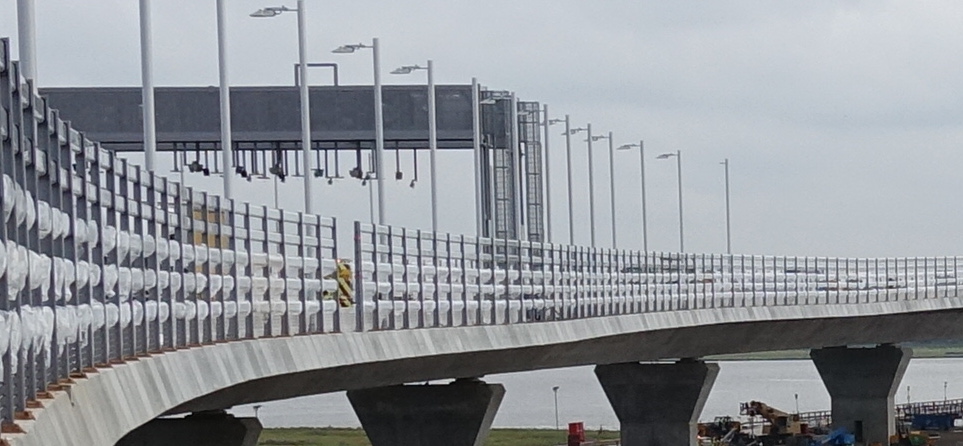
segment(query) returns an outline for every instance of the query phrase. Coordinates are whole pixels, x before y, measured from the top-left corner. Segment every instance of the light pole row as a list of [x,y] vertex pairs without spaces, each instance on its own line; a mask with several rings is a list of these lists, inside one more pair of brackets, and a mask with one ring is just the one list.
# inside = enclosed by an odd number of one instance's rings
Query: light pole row
[[[545,137],[546,162],[546,188],[547,242],[554,242],[551,226],[552,217],[550,191],[551,191],[550,162],[548,143],[551,125],[563,122],[567,125],[563,134],[566,138],[566,160],[568,211],[569,243],[575,244],[572,167],[571,136],[583,132],[587,133],[589,197],[589,212],[591,247],[596,245],[594,192],[594,168],[592,142],[606,139],[609,143],[609,168],[612,247],[618,247],[617,224],[617,208],[614,160],[615,151],[629,150],[633,148],[640,148],[640,166],[642,233],[642,245],[644,251],[648,251],[646,175],[644,140],[637,143],[621,145],[616,149],[612,132],[605,135],[592,135],[591,123],[585,127],[571,128],[569,115],[565,115],[565,119],[551,119],[545,105],[543,125]],[[675,158],[677,166],[679,227],[679,250],[684,253],[684,216],[681,150],[659,155],[655,159],[668,159]],[[726,253],[731,254],[731,223],[730,198],[729,158],[720,163],[725,166],[726,243]]]

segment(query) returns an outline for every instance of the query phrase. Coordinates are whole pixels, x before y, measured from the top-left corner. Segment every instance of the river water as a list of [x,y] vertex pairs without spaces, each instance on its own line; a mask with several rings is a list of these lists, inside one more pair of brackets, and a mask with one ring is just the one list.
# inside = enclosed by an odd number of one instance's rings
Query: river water
[[[484,381],[504,384],[506,394],[494,422],[495,427],[529,427],[552,428],[555,422],[553,387],[559,385],[558,398],[559,419],[563,426],[569,421],[583,421],[587,429],[618,429],[618,421],[594,375],[592,366],[487,376]],[[717,415],[737,416],[740,402],[759,400],[788,412],[797,411],[797,394],[799,411],[826,410],[830,409],[830,399],[811,361],[787,360],[782,361],[734,361],[720,362],[720,372],[705,407],[700,420],[710,420]],[[258,415],[265,427],[360,427],[344,392],[263,403]],[[949,399],[963,398],[963,380],[958,379],[963,373],[963,359],[913,359],[896,394],[896,402],[943,400],[945,391]],[[253,406],[247,405],[235,408],[232,412],[242,416],[253,416]]]

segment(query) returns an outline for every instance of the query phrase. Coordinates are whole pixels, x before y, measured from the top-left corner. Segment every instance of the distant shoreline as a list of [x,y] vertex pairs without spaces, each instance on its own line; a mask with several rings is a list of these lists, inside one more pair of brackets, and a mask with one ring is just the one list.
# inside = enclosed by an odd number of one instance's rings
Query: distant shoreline
[[[713,361],[727,362],[732,361],[754,361],[809,360],[809,350],[786,350],[788,351],[766,352],[735,354],[716,355],[704,357],[706,360]],[[963,358],[963,347],[957,346],[948,347],[910,346],[913,350],[913,358],[918,359]]]

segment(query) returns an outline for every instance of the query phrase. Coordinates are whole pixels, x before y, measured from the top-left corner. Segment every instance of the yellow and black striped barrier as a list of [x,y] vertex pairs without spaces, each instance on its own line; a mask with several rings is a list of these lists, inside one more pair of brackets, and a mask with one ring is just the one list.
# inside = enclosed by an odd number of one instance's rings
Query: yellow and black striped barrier
[[[337,299],[341,307],[349,307],[354,304],[353,297],[353,288],[352,283],[353,277],[353,273],[349,264],[345,260],[338,259],[336,262],[336,271],[326,276],[325,279],[336,279],[338,285],[337,294]],[[324,299],[331,299],[331,293],[326,289],[323,294]]]

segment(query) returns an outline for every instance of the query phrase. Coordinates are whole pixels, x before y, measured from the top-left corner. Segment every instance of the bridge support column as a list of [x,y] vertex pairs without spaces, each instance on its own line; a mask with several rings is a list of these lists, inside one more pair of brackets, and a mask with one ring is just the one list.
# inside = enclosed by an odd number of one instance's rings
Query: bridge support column
[[407,385],[348,391],[347,395],[367,435],[373,446],[482,446],[489,433],[493,419],[505,393],[504,387],[500,384],[487,384],[478,380],[457,380],[447,385]]
[[889,437],[895,433],[895,422],[894,395],[912,355],[911,349],[887,345],[872,348],[858,348],[836,347],[812,350],[810,355],[831,398],[833,428],[845,427],[856,436],[856,442],[888,444]]
[[696,446],[697,422],[719,370],[718,365],[694,360],[683,360],[670,364],[652,364],[630,363],[596,366],[595,373],[620,422],[621,446]]
[[183,418],[157,419],[151,421],[131,432],[119,441],[115,446],[158,446],[181,445],[204,446],[256,446],[262,427],[257,418],[237,418],[222,411],[213,411],[193,414]]

